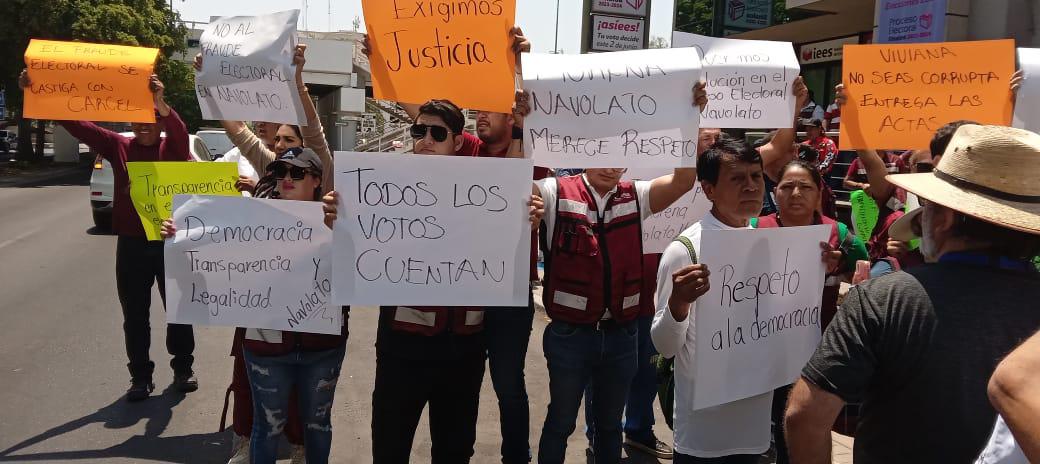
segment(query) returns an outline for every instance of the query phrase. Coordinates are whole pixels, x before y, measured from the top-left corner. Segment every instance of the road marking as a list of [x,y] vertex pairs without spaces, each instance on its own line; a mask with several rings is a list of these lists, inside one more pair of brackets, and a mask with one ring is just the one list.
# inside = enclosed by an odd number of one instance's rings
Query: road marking
[[0,243],[0,250],[8,246],[26,238],[40,230],[41,229],[37,228],[26,232],[14,238]]

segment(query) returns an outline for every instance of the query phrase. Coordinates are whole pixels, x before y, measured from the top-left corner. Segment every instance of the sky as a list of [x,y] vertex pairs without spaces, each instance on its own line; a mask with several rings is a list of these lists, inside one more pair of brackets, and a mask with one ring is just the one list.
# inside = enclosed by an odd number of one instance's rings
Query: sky
[[[517,23],[532,42],[532,52],[548,52],[553,50],[556,28],[554,12],[558,1],[560,6],[559,26],[559,47],[565,53],[578,53],[580,46],[580,21],[582,0],[517,0]],[[182,19],[207,22],[211,16],[231,16],[264,14],[296,8],[303,9],[304,0],[171,0],[176,10],[180,12]],[[361,31],[365,30],[360,0],[306,0],[309,8],[305,24],[302,16],[299,25],[300,30],[323,31],[353,30],[352,23],[356,15],[362,18]],[[650,36],[670,37],[674,3],[670,0],[654,0],[652,4]],[[330,23],[330,4],[331,8],[331,28]]]

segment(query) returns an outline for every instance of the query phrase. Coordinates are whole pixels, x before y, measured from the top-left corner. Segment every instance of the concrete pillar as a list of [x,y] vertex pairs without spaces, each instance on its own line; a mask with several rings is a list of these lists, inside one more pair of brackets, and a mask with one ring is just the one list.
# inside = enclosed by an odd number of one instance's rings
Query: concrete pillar
[[967,0],[970,5],[966,22],[966,30],[965,39],[970,40],[979,40],[1011,38],[1016,40],[1017,47],[1035,47],[1040,46],[1040,35],[1037,30],[1040,20],[1040,0]]
[[62,126],[55,124],[53,127],[53,140],[54,162],[65,163],[77,163],[80,161],[79,148],[79,141],[65,130]]

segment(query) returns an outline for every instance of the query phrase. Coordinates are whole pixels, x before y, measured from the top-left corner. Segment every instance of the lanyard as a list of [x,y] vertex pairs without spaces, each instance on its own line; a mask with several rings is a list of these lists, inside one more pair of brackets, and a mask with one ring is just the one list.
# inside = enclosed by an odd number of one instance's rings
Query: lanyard
[[1035,272],[1035,267],[1029,262],[1024,260],[1014,259],[1003,256],[997,256],[974,252],[953,252],[942,255],[939,259],[939,263],[957,263],[978,266],[986,266],[1006,270],[1021,272]]

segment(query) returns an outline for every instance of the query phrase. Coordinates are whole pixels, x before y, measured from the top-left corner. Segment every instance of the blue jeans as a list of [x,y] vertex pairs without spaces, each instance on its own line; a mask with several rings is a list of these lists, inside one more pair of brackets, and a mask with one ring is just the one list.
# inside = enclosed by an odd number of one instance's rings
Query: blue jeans
[[[637,319],[638,329],[638,368],[630,387],[624,414],[623,429],[626,437],[639,442],[654,445],[655,438],[652,428],[655,422],[653,406],[657,393],[657,377],[656,368],[650,358],[657,353],[651,340],[650,331],[654,315],[641,316]],[[594,393],[591,386],[586,387],[585,396],[586,436],[592,444],[596,423],[592,414],[592,397]]]
[[530,427],[530,414],[524,374],[525,363],[534,316],[533,298],[527,307],[511,308],[489,308],[485,313],[485,329],[490,375],[499,403],[502,442],[501,449],[503,464],[526,463],[531,461],[531,454],[529,441]]
[[254,405],[254,417],[250,450],[253,464],[272,464],[276,462],[279,437],[286,422],[290,390],[295,385],[298,391],[299,409],[300,418],[303,425],[306,460],[311,464],[327,463],[331,447],[332,432],[330,419],[335,390],[345,353],[345,347],[315,352],[305,352],[297,351],[283,356],[257,356],[245,348],[244,355]]
[[619,463],[621,450],[621,420],[630,386],[638,368],[638,329],[635,323],[599,330],[590,326],[554,321],[546,327],[543,338],[543,351],[547,361],[549,376],[550,402],[540,441],[538,461],[543,464],[558,464],[564,462],[568,437],[573,433],[578,412],[586,386],[591,384],[595,392],[591,405],[596,425],[593,448],[598,463]]

